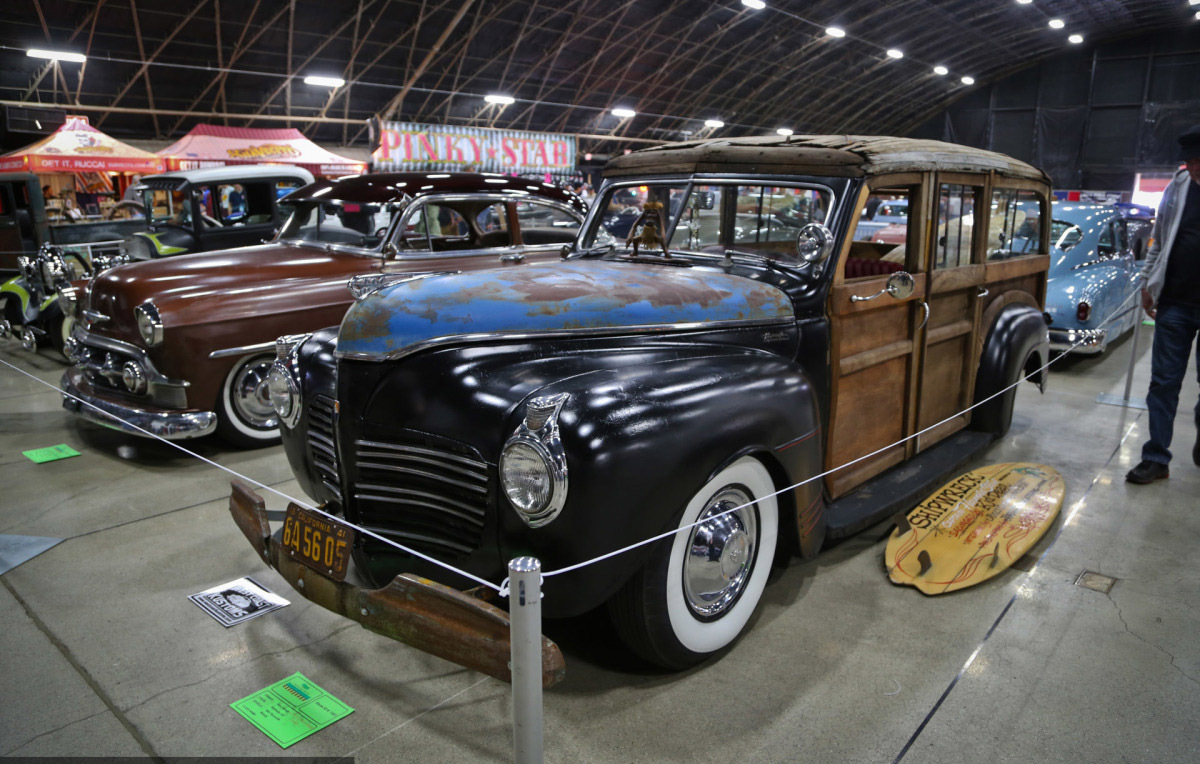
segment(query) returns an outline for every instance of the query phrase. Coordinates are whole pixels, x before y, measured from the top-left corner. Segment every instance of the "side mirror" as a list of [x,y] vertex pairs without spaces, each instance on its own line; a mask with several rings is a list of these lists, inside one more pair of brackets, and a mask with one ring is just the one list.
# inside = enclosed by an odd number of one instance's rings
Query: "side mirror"
[[904,271],[899,271],[891,274],[888,279],[883,290],[872,295],[866,296],[854,295],[850,298],[852,302],[860,302],[873,300],[886,294],[897,300],[902,300],[911,296],[915,289],[915,281],[912,275]]
[[567,260],[572,250],[572,246],[568,244],[564,244],[560,250],[560,256],[562,260]]
[[382,252],[385,257],[393,257],[400,253],[399,251],[394,243],[388,240],[382,247]]
[[915,288],[915,281],[912,275],[904,271],[899,271],[890,275],[886,283],[885,289],[890,296],[900,300],[905,299],[912,295]]
[[818,265],[826,260],[831,253],[834,245],[834,238],[832,233],[825,225],[818,223],[809,223],[801,228],[797,236],[796,245],[799,258],[805,263],[811,265]]

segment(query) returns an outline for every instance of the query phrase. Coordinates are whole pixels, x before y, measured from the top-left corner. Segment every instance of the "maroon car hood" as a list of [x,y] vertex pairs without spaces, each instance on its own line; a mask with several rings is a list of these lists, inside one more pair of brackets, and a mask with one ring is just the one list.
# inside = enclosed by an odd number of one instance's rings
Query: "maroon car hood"
[[353,301],[345,285],[350,276],[379,271],[380,261],[376,258],[309,247],[272,244],[173,257],[122,265],[105,272],[91,283],[87,308],[110,318],[94,328],[102,333],[126,338],[138,336],[132,309],[148,300],[156,305],[165,324],[172,327],[252,317],[257,314],[283,312],[302,304],[313,307]]

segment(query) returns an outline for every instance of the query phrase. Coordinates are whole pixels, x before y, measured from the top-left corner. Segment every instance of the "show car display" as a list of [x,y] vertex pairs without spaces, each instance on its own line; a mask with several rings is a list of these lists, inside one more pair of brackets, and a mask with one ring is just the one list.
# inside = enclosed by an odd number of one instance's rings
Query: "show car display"
[[292,212],[273,242],[263,245],[120,265],[91,280],[79,293],[78,322],[66,349],[77,362],[63,377],[64,407],[105,425],[118,426],[96,408],[167,439],[196,437],[217,431],[237,445],[252,446],[276,441],[278,422],[267,396],[266,379],[278,335],[313,330],[339,322],[354,298],[346,283],[355,276],[364,282],[556,259],[563,244],[573,240],[586,209],[579,197],[548,185],[499,175],[401,173],[357,176],[315,182],[293,193],[287,201]]
[[1131,296],[1139,291],[1140,270],[1147,248],[1144,239],[1148,235],[1146,221],[1133,209],[1097,204],[1054,202],[1053,207],[1053,246],[1046,305],[1052,351],[1085,354],[1102,354],[1111,342],[1133,327],[1141,317],[1140,300]]
[[[562,262],[498,271],[426,276],[364,289],[339,326],[279,338],[269,386],[288,458],[303,489],[338,521],[291,504],[283,537],[272,537],[262,501],[244,484],[235,484],[230,511],[251,543],[303,596],[379,632],[497,676],[506,676],[507,644],[496,647],[497,608],[454,590],[472,583],[353,528],[359,527],[492,582],[504,578],[506,560],[532,554],[547,572],[576,565],[674,529],[675,535],[545,579],[543,613],[568,617],[605,604],[624,643],[646,659],[669,669],[687,667],[727,647],[742,633],[762,595],[772,562],[781,551],[813,556],[827,538],[846,536],[909,506],[1009,427],[1016,389],[987,400],[1030,372],[1041,386],[1049,342],[1043,315],[1050,229],[1048,179],[1039,169],[999,154],[932,141],[862,136],[797,136],[692,142],[639,151],[610,161],[597,203]],[[614,197],[623,206],[661,204],[668,253],[633,253],[623,245],[627,230],[607,231]],[[904,201],[909,223],[903,245],[861,241],[854,230],[871,196]],[[1043,212],[1020,252],[988,242],[1016,240],[1013,216],[988,213],[1033,203]],[[560,657],[547,659],[546,684],[561,675]],[[341,580],[350,568],[373,591]],[[882,259],[899,250],[899,265]]]

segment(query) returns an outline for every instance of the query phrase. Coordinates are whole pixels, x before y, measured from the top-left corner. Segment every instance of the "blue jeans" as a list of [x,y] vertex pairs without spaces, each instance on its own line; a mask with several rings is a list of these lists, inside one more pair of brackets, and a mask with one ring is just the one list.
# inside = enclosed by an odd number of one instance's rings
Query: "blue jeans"
[[[1168,303],[1160,305],[1157,311],[1153,341],[1151,382],[1147,397],[1150,431],[1150,438],[1143,446],[1141,459],[1168,465],[1171,459],[1170,447],[1180,391],[1186,373],[1192,343],[1200,331],[1200,308]],[[1196,426],[1200,433],[1200,400],[1195,409]],[[1197,371],[1200,376],[1200,342],[1197,342]]]

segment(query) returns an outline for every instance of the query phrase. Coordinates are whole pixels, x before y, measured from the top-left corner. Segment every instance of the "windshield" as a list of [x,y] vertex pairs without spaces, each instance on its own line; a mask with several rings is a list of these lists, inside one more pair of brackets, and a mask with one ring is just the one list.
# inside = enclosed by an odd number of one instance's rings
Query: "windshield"
[[[626,240],[643,235],[648,218],[658,229],[673,230],[668,246],[672,250],[722,255],[727,248],[789,258],[796,257],[796,237],[803,226],[814,222],[823,223],[827,220],[832,199],[828,189],[793,186],[780,186],[752,183],[685,182],[677,181],[608,187],[598,202],[600,210],[583,242],[584,249],[608,245],[625,246]],[[647,201],[661,204],[660,212],[643,214]]]
[[189,195],[183,190],[153,189],[143,189],[142,194],[142,200],[146,210],[146,215],[149,225],[172,225],[180,227],[190,228],[192,221],[192,212]]
[[294,240],[342,245],[371,250],[379,250],[394,215],[401,205],[396,203],[360,203],[337,200],[319,201],[303,201],[288,205],[290,213],[278,236],[279,240]]

